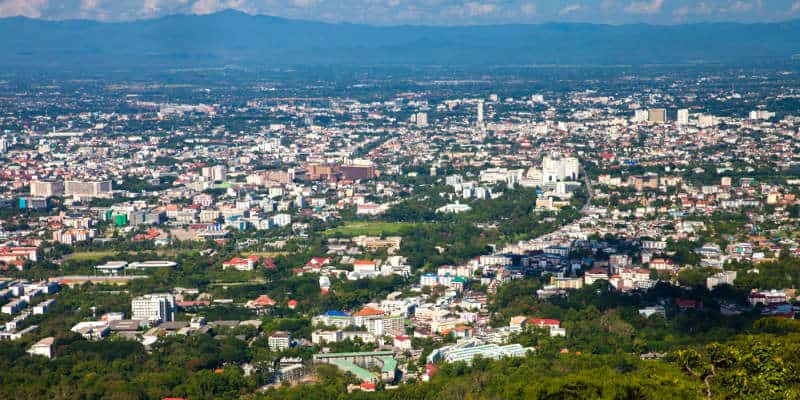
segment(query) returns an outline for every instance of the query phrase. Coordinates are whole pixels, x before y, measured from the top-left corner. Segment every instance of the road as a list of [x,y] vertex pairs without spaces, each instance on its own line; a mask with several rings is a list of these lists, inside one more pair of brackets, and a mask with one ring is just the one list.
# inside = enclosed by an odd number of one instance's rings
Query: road
[[588,194],[587,200],[581,210],[582,214],[587,214],[592,202],[593,196],[593,190],[591,185],[591,181],[587,173],[582,169],[581,171],[583,174],[586,187]]

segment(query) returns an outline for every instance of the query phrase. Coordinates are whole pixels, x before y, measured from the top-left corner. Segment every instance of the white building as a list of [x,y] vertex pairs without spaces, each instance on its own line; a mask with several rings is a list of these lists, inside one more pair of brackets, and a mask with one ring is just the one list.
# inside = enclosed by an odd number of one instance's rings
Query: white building
[[86,197],[87,198],[111,195],[112,185],[111,181],[64,181],[64,194],[68,196]]
[[579,175],[580,165],[578,158],[573,157],[562,157],[559,153],[554,153],[549,156],[544,156],[542,164],[542,170],[543,182],[544,184],[562,181],[576,181]]
[[429,126],[428,125],[428,117],[427,113],[423,112],[420,112],[416,113],[416,123],[417,127],[422,128]]
[[687,109],[679,109],[677,112],[677,117],[676,121],[678,125],[688,125],[689,121],[689,110]]
[[282,331],[277,331],[268,337],[268,345],[271,350],[276,351],[281,351],[289,348],[291,344],[291,337],[288,332]]
[[34,180],[30,182],[30,195],[38,197],[46,197],[60,196],[64,194],[64,183],[60,181],[55,181],[51,182],[45,181]]
[[54,337],[48,337],[42,339],[36,343],[31,346],[27,351],[28,354],[35,355],[43,356],[47,358],[53,358],[53,351]]
[[132,311],[132,319],[149,322],[155,322],[172,321],[174,320],[177,307],[175,296],[170,294],[150,294],[134,298],[131,305]]

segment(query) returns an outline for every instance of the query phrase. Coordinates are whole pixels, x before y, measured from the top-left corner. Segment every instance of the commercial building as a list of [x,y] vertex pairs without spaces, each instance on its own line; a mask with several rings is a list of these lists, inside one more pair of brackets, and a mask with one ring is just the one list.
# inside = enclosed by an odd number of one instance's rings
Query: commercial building
[[689,110],[687,109],[679,109],[677,112],[677,119],[676,121],[678,125],[688,125],[689,121]]
[[64,182],[58,181],[43,181],[35,180],[30,182],[30,192],[31,196],[42,197],[48,197],[59,196],[63,195],[65,191],[65,187]]
[[52,358],[54,354],[53,351],[54,337],[48,337],[40,340],[36,343],[31,346],[26,352],[31,355],[36,355],[43,356],[47,358]]
[[85,197],[89,198],[96,197],[110,196],[112,189],[112,185],[111,181],[65,181],[64,186],[64,194],[68,196]]
[[138,297],[133,299],[131,304],[132,312],[132,319],[141,321],[145,321],[149,323],[157,323],[174,320],[177,307],[175,296],[170,294],[150,294]]
[[542,165],[542,179],[544,184],[565,181],[573,181],[578,178],[580,169],[580,164],[578,159],[574,157],[563,157],[558,153],[553,153],[543,158]]
[[291,337],[288,332],[282,331],[277,331],[268,336],[268,343],[270,350],[275,351],[280,351],[288,349],[291,345]]
[[449,363],[463,361],[469,364],[476,357],[481,357],[485,359],[498,359],[504,357],[520,357],[525,356],[528,352],[532,352],[533,348],[526,348],[518,344],[512,344],[503,346],[495,344],[485,344],[479,340],[475,339],[471,339],[457,344],[436,349],[428,356],[428,362],[432,364],[436,364],[444,362]]
[[648,122],[653,123],[663,123],[667,121],[666,109],[660,108],[654,109],[648,109]]

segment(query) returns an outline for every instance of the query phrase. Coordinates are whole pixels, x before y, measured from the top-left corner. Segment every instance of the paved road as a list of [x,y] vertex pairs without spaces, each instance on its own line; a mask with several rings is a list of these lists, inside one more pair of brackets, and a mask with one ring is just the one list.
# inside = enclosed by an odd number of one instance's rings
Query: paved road
[[584,214],[587,214],[593,198],[593,190],[591,185],[591,181],[589,178],[587,173],[582,169],[581,170],[584,176],[584,180],[588,193],[588,197],[586,202],[580,211]]

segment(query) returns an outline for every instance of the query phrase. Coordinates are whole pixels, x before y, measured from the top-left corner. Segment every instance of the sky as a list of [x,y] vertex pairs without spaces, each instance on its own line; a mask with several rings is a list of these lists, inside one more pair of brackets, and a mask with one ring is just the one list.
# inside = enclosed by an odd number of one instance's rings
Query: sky
[[518,0],[0,0],[0,17],[21,16],[45,19],[89,19],[105,21],[122,21],[154,18],[174,14],[206,14],[228,9],[235,9],[251,14],[263,14],[289,18],[333,22],[365,23],[375,25],[465,25],[556,22],[579,22],[620,24],[635,23],[672,24],[727,21],[742,22],[767,22],[800,19],[800,0]]

